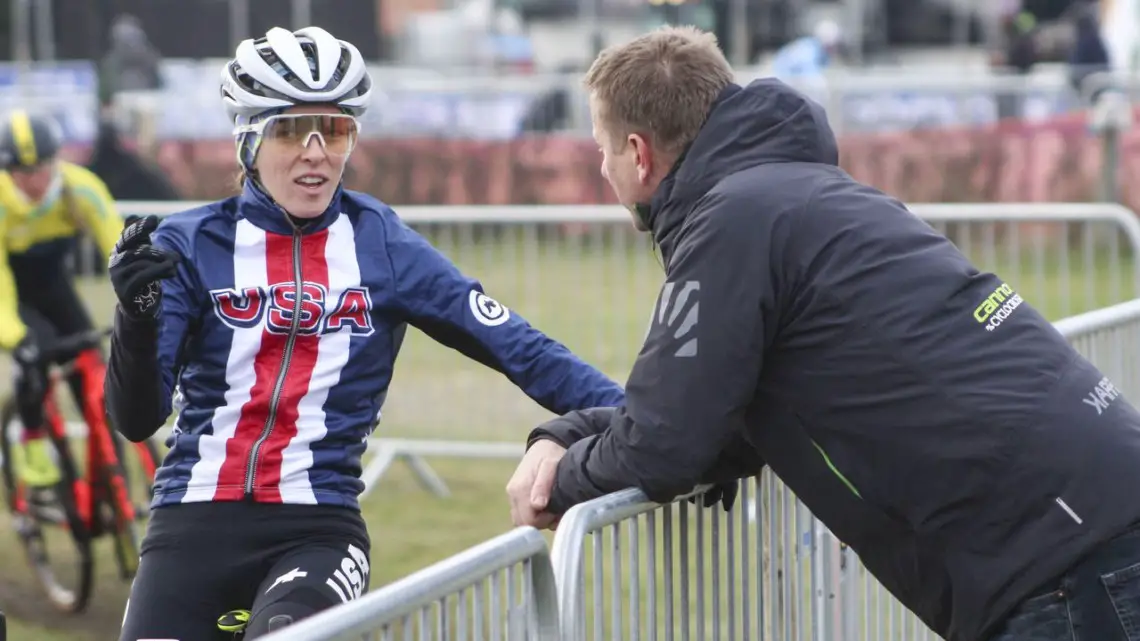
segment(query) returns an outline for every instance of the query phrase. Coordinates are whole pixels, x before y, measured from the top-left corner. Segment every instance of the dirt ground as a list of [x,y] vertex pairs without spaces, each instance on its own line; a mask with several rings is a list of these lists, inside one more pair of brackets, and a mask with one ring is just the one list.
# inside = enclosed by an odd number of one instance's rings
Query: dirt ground
[[[364,503],[364,514],[373,541],[371,586],[372,590],[510,529],[510,519],[503,488],[514,468],[513,461],[481,461],[434,459],[430,463],[448,483],[454,495],[444,498],[429,495],[404,466],[396,466]],[[96,543],[96,575],[92,599],[87,611],[76,615],[61,614],[50,605],[33,579],[6,514],[0,510],[0,607],[9,619],[8,641],[114,641],[117,637],[130,585],[119,578],[108,539]]]
[[[15,536],[6,517],[0,520],[0,536],[11,537],[13,544],[0,547],[0,557],[4,571],[0,579],[0,605],[10,622],[9,641],[33,641],[27,632],[21,634],[21,623],[30,623],[43,626],[51,630],[37,630],[34,638],[38,641],[87,641],[116,639],[130,585],[118,578],[110,556],[102,555],[97,561],[94,592],[87,610],[78,614],[61,613],[47,600],[32,576],[28,565],[14,542]],[[43,633],[52,635],[45,639]]]

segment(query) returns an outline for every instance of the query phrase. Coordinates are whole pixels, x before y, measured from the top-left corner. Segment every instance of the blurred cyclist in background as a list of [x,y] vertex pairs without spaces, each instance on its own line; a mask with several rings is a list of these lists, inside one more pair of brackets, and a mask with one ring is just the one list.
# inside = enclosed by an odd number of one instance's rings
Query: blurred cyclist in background
[[119,639],[227,640],[236,624],[248,620],[247,640],[359,596],[368,588],[370,540],[359,508],[361,458],[388,391],[408,324],[504,375],[535,401],[555,413],[622,402],[623,389],[490,296],[380,201],[343,187],[344,170],[359,136],[359,118],[369,105],[373,85],[358,48],[314,26],[295,32],[275,27],[265,37],[243,41],[221,73],[221,96],[234,127],[237,158],[245,177],[241,195],[157,220],[153,216],[129,224],[112,256],[109,271],[118,300],[105,389],[111,423],[130,440],[140,441],[153,435],[171,415],[174,389],[182,392],[170,450],[156,477],[150,522]]
[[[15,365],[15,385],[25,436],[19,468],[35,504],[51,504],[54,485],[61,479],[50,455],[44,427],[43,401],[47,383],[46,364],[39,359],[40,348],[56,338],[93,329],[92,322],[75,288],[66,262],[82,232],[97,242],[105,261],[124,226],[105,184],[88,169],[56,158],[63,142],[59,126],[52,118],[19,110],[6,115],[0,125],[0,241],[0,348],[11,352]],[[82,374],[77,372],[70,384],[78,399]]]

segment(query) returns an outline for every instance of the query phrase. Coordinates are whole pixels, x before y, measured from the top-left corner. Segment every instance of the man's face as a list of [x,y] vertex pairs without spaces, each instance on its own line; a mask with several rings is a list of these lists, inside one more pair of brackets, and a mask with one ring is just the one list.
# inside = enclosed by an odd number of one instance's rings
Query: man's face
[[29,168],[14,168],[9,171],[14,184],[30,201],[37,202],[42,200],[51,184],[56,172],[56,162],[52,160]]
[[635,209],[637,204],[646,204],[650,201],[659,180],[652,180],[652,161],[648,141],[638,134],[629,134],[623,138],[608,131],[601,106],[595,96],[590,97],[590,107],[593,126],[593,135],[602,153],[601,175],[609,182],[621,204],[631,211],[635,228],[642,232],[648,230]]

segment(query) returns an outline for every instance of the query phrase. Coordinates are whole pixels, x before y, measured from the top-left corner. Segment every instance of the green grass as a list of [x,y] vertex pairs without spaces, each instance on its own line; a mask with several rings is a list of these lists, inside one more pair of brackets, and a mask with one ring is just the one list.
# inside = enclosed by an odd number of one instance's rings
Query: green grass
[[82,633],[56,630],[50,628],[8,619],[8,640],[13,641],[76,641],[96,638],[95,636]]
[[[604,227],[558,242],[532,228],[513,227],[477,234],[469,228],[434,230],[430,238],[466,272],[480,279],[489,293],[619,381],[623,381],[643,338],[663,272],[645,238],[618,227]],[[427,494],[404,468],[396,465],[362,505],[373,538],[373,588],[380,586],[511,528],[502,489],[515,465],[509,462],[432,459],[431,464],[449,484],[454,495],[441,499]],[[497,440],[519,443],[532,426],[549,416],[503,377],[411,331],[400,357],[378,436]],[[1130,254],[1110,244],[1075,237],[1067,264],[1055,244],[1026,242],[1014,257],[985,250],[985,230],[968,242],[959,230],[950,230],[984,269],[996,270],[1052,320],[1135,296]],[[16,546],[4,544],[0,532],[0,606],[10,615],[11,639],[66,639],[77,641],[112,638],[119,624],[127,587],[116,577],[108,546],[103,542],[96,598],[89,613],[76,617],[59,617],[41,606]],[[113,295],[106,281],[83,281],[81,290],[97,322],[110,323]],[[6,361],[0,363],[0,380],[9,380]],[[0,516],[0,531],[11,529]],[[652,564],[644,557],[641,568]]]

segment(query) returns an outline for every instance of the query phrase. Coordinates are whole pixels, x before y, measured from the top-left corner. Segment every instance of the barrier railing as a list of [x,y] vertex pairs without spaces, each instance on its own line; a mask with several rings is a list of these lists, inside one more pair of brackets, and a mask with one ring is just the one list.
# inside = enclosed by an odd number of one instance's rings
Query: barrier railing
[[[628,213],[619,206],[579,206],[397,206],[400,217],[420,231],[467,273],[481,280],[489,293],[616,380],[624,380],[644,334],[645,315],[652,307],[664,273],[645,236],[632,230]],[[953,240],[981,269],[999,273],[1049,318],[1056,319],[1140,296],[1140,222],[1130,209],[1111,203],[1005,203],[927,204],[910,204],[913,212]],[[538,424],[550,416],[501,376],[411,330],[400,353],[400,375],[395,378],[377,435],[394,440],[377,443],[363,477],[370,490],[395,463],[407,463],[425,489],[443,497],[449,488],[424,459],[428,456],[517,459],[519,438],[509,426]],[[205,203],[192,202],[133,202],[119,202],[123,214],[168,214]]]
[[[553,290],[562,298],[568,294],[561,286],[598,287],[590,292],[614,293],[619,312],[633,311],[637,318],[635,336],[640,334],[645,307],[634,307],[645,299],[654,300],[662,272],[643,235],[632,230],[628,211],[617,205],[523,205],[489,206],[417,206],[395,207],[401,219],[423,232],[439,249],[525,313],[542,315],[537,303],[548,303],[538,290]],[[1024,296],[1055,319],[1140,296],[1140,261],[1133,260],[1140,252],[1140,221],[1134,211],[1115,203],[912,203],[907,207],[957,244],[981,269],[997,271],[1017,286]],[[205,204],[201,202],[123,201],[118,204],[123,215],[168,214]],[[623,270],[619,280],[606,270],[606,261]],[[559,305],[553,314],[576,313],[570,306]],[[591,307],[580,313],[594,313]]]
[[605,641],[624,638],[709,639],[785,639],[789,641],[839,639],[832,634],[839,619],[830,610],[836,592],[822,587],[838,585],[838,547],[828,544],[830,534],[773,474],[766,471],[757,478],[742,480],[737,505],[732,511],[694,507],[684,499],[665,505],[650,502],[635,488],[575,506],[563,518],[555,538],[552,556],[558,585],[562,639]]
[[558,639],[556,591],[546,540],[535,528],[521,527],[481,544],[359,598],[299,622],[283,630],[264,637],[266,641],[356,641],[369,635],[379,634],[382,639],[425,640],[440,639],[493,639],[497,641],[526,641],[534,639]]
[[[457,612],[456,617],[429,617],[425,608],[483,582],[493,573],[520,562],[529,563],[530,590],[519,605],[533,623],[526,638],[536,641],[566,641],[642,639],[797,641],[925,641],[939,638],[868,574],[852,550],[841,545],[776,476],[766,469],[757,478],[741,480],[739,500],[731,511],[693,507],[683,497],[664,505],[651,502],[639,490],[630,489],[575,506],[561,519],[549,557],[544,538],[531,528],[518,529],[357,600],[320,614],[267,638],[272,641],[337,641],[381,629],[390,635],[397,621],[420,622],[418,638],[407,628],[403,639],[460,638],[514,639],[503,625],[488,635],[478,608]],[[1136,365],[1126,364],[1140,338],[1140,304],[1137,300],[1058,321],[1055,327],[1077,350],[1091,359],[1128,395],[1137,391]],[[481,632],[470,635],[437,633],[452,630]],[[436,637],[422,633],[434,621]]]
[[1058,321],[1055,326],[1070,342],[1078,352],[1097,365],[1100,370],[1128,398],[1140,401],[1140,321],[1140,300],[1135,300]]

